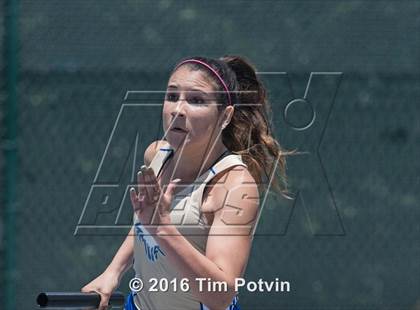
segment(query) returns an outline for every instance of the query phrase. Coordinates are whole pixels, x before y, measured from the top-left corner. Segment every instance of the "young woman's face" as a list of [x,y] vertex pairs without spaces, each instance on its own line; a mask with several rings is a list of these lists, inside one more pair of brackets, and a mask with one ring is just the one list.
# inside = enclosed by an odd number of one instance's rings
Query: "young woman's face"
[[206,148],[218,133],[221,125],[220,114],[217,106],[215,90],[213,86],[201,70],[191,70],[186,66],[181,66],[171,76],[168,83],[163,110],[163,125],[167,141],[175,148],[182,145],[185,142],[188,147]]

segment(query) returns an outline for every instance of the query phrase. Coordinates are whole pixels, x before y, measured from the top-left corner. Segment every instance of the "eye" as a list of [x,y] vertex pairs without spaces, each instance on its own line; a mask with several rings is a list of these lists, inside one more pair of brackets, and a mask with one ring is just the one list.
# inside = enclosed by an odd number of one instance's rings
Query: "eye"
[[178,101],[179,95],[178,93],[172,92],[167,92],[165,98],[167,101],[174,102]]
[[202,97],[198,96],[194,95],[196,96],[190,96],[192,97],[188,98],[188,102],[191,104],[199,105],[204,104],[205,104],[205,101]]

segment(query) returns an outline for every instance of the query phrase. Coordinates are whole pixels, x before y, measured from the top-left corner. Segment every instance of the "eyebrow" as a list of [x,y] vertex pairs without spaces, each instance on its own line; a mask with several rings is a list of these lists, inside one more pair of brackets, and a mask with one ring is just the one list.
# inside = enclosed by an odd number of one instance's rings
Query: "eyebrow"
[[[193,88],[190,90],[188,91],[198,92],[208,97],[209,95],[210,94],[202,90],[194,88]],[[170,85],[166,88],[171,89],[177,89],[179,88],[175,85]]]

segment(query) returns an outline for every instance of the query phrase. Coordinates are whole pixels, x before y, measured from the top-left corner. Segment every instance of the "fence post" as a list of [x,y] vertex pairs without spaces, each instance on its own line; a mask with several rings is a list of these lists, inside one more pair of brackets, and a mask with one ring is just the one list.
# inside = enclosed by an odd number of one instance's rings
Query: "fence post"
[[5,300],[2,306],[6,310],[16,309],[16,255],[15,236],[16,232],[15,225],[16,205],[17,159],[17,145],[16,141],[17,133],[17,97],[18,47],[18,0],[6,0],[4,3],[4,27],[5,32],[4,41],[4,56],[5,69],[4,73],[6,93],[5,112],[5,136],[2,143],[2,147],[5,161],[4,174],[4,191],[5,213],[4,231],[5,249],[5,271],[4,275],[5,291]]

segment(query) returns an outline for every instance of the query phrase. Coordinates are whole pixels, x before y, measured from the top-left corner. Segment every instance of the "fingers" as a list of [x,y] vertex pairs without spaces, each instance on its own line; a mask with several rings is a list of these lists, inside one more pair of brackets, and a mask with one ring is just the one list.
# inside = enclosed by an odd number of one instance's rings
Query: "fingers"
[[94,292],[100,295],[100,303],[98,309],[107,309],[109,301],[110,296],[111,295],[107,293],[103,293],[100,288],[95,289],[97,290],[91,290],[91,292]]
[[160,194],[160,187],[158,183],[157,179],[152,168],[151,167],[147,167],[143,165],[140,170],[138,174],[139,190],[142,192],[138,195],[140,196],[144,195],[146,204],[153,204],[157,202],[159,198]]
[[140,170],[137,174],[137,184],[138,194],[141,198],[142,197],[146,196],[146,189],[144,185],[145,183],[143,174],[144,168],[146,166],[142,166]]
[[156,203],[158,200],[160,196],[160,186],[159,186],[157,178],[152,168],[148,167],[145,172],[145,179],[148,185],[149,193],[151,201],[152,202]]
[[101,298],[100,303],[98,309],[107,309],[110,296],[110,295],[102,293],[99,289],[95,289],[89,286],[84,286],[81,290],[81,292],[86,293],[95,293],[99,294]]
[[140,201],[134,188],[132,186],[130,189],[130,197],[133,208],[135,212],[138,211],[142,211],[141,205],[141,201]]
[[146,189],[146,198],[148,201],[149,202],[153,202],[154,198],[154,191],[152,187],[153,186],[152,182],[152,178],[153,172],[152,168],[144,166],[142,166],[141,169],[142,175]]
[[173,180],[172,180],[168,186],[166,190],[165,195],[169,201],[173,201],[172,200],[176,187],[177,183],[178,183],[182,180],[178,178]]
[[99,306],[99,309],[108,309],[108,306],[110,295],[101,293],[102,292],[98,292],[99,295],[100,293],[101,299]]

